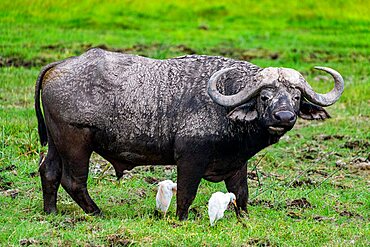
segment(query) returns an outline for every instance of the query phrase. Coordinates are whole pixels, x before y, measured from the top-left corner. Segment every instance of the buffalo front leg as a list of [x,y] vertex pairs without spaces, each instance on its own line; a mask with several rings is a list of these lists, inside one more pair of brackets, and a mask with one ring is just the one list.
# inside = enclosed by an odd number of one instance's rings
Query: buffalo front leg
[[245,164],[238,170],[232,175],[226,179],[225,178],[225,183],[228,191],[234,193],[236,197],[237,205],[238,209],[240,209],[246,212],[247,212],[248,193],[247,176],[247,164]]
[[47,213],[53,213],[57,212],[56,204],[57,200],[57,193],[61,180],[62,168],[61,161],[59,155],[51,138],[47,141],[49,142],[47,155],[45,156],[41,155],[39,165],[39,169],[41,180],[43,193],[43,197],[44,211]]
[[176,214],[180,220],[186,220],[188,217],[188,211],[190,206],[195,198],[198,188],[200,182],[203,176],[207,162],[203,158],[201,154],[193,153],[188,155],[181,155],[181,159],[177,161],[177,209]]

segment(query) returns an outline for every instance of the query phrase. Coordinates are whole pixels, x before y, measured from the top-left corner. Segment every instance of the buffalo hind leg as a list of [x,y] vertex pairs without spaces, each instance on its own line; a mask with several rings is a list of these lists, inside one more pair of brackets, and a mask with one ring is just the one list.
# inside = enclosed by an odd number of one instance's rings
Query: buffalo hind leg
[[57,199],[57,192],[61,181],[62,167],[61,160],[52,139],[49,137],[48,151],[46,156],[41,155],[39,166],[39,170],[41,179],[43,194],[44,211],[47,213],[56,213],[57,211],[56,205]]
[[88,194],[87,187],[89,160],[92,153],[92,138],[93,133],[87,128],[78,128],[62,122],[60,121],[57,126],[48,124],[55,129],[55,133],[59,132],[57,136],[59,140],[55,140],[55,143],[62,162],[62,170],[61,185],[72,198],[86,213],[93,214],[99,214],[100,210]]
[[89,159],[91,155],[92,151],[81,148],[76,153],[76,148],[79,148],[75,146],[74,147],[73,157],[69,156],[62,159],[63,163],[63,169],[62,178],[61,182],[63,187],[76,203],[83,209],[85,213],[97,215],[100,214],[100,210],[93,200],[91,198],[88,192],[87,187],[88,171]]
[[247,177],[247,164],[245,164],[231,176],[229,178],[225,179],[225,183],[228,191],[234,193],[236,197],[237,205],[238,209],[240,209],[246,212],[247,213],[248,192]]

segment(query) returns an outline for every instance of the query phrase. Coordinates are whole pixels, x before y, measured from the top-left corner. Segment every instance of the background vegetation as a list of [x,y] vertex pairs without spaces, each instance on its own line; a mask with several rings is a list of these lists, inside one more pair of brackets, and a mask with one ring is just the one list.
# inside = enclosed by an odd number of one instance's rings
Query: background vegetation
[[[108,246],[115,245],[139,245],[242,246],[253,245],[266,246],[285,245],[318,246],[370,245],[370,181],[370,76],[370,5],[368,1],[334,1],[294,0],[278,1],[269,0],[253,1],[163,1],[158,0],[100,1],[2,0],[0,6],[0,245]],[[248,218],[239,223],[231,210],[213,229],[209,227],[206,204],[211,194],[217,190],[226,191],[224,184],[202,182],[196,199],[192,206],[189,221],[179,222],[175,216],[175,206],[171,205],[168,219],[158,219],[153,216],[157,181],[168,178],[176,180],[175,167],[141,167],[126,174],[120,182],[115,181],[107,162],[95,155],[91,161],[91,173],[89,179],[90,194],[105,213],[103,217],[92,217],[84,213],[63,190],[58,191],[58,215],[45,215],[42,211],[42,196],[37,164],[41,152],[36,129],[36,120],[33,108],[34,83],[41,68],[49,62],[80,54],[94,45],[107,49],[159,58],[165,58],[192,53],[218,55],[250,61],[260,66],[275,66],[290,67],[299,70],[319,92],[329,91],[334,83],[328,76],[312,69],[316,65],[332,67],[341,72],[345,80],[345,91],[339,102],[328,109],[333,118],[324,122],[310,122],[301,120],[279,143],[260,152],[249,164],[250,205]]]

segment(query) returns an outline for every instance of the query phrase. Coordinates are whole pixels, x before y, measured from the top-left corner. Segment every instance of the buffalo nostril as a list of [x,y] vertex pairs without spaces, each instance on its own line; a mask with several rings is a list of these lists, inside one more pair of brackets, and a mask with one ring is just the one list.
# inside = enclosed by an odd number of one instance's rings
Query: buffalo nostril
[[295,114],[289,111],[279,111],[274,113],[274,117],[278,120],[284,122],[291,122],[295,120]]

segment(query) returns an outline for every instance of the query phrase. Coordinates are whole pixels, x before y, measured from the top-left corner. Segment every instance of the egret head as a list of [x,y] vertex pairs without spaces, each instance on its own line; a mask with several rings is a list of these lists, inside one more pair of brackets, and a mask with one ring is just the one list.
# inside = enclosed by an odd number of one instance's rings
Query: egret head
[[234,206],[238,206],[236,204],[236,197],[234,193],[227,193],[230,199],[230,203],[234,204]]

